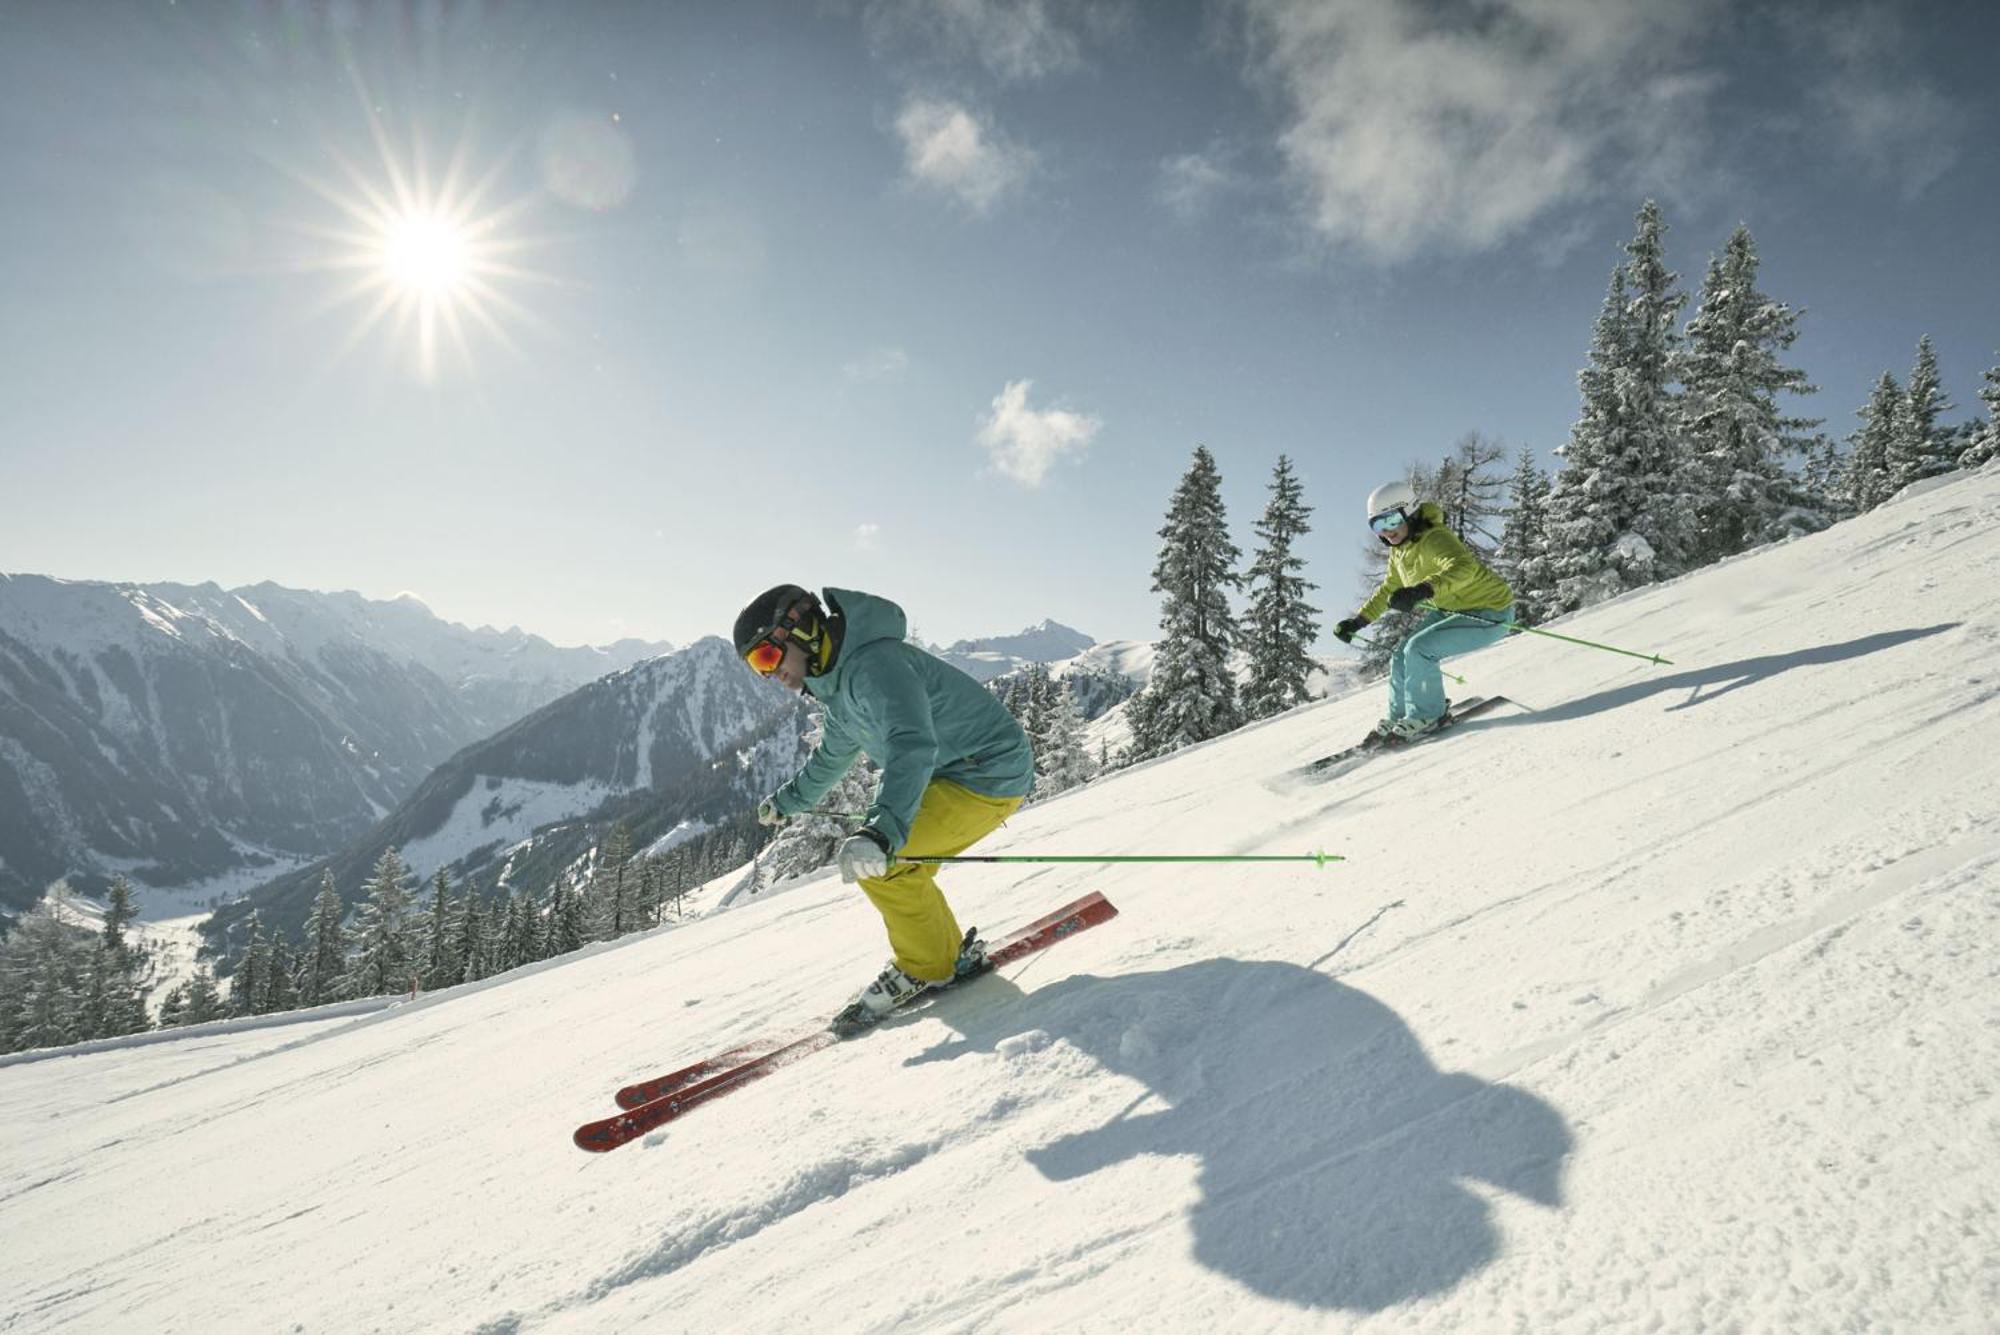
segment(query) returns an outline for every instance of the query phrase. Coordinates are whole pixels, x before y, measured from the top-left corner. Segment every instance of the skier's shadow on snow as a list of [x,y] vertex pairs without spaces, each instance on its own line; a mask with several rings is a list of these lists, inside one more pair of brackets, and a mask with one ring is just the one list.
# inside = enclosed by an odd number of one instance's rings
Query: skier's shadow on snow
[[1480,727],[1501,727],[1572,720],[1615,709],[1660,694],[1686,690],[1689,697],[1669,707],[1670,711],[1691,708],[1796,668],[1843,662],[1955,629],[1962,623],[1945,624],[1877,633],[1840,643],[1687,670],[1664,676],[1653,676],[1526,714],[1480,720]]
[[1449,1290],[1495,1259],[1500,1243],[1488,1202],[1466,1184],[1478,1181],[1553,1208],[1562,1204],[1561,1175],[1573,1139],[1562,1116],[1547,1103],[1515,1088],[1436,1068],[1404,1021],[1375,998],[1290,962],[1215,960],[1110,979],[1079,975],[1027,994],[996,978],[933,1011],[963,1035],[915,1058],[912,1063],[1001,1050],[1030,1065],[1059,1039],[1148,1091],[1109,1122],[1030,1151],[1029,1160],[1053,1181],[1079,1178],[1141,1155],[1186,1155],[1198,1158],[1201,1197],[1188,1214],[1197,1261],[1259,1293],[1310,1308],[1370,1311]]

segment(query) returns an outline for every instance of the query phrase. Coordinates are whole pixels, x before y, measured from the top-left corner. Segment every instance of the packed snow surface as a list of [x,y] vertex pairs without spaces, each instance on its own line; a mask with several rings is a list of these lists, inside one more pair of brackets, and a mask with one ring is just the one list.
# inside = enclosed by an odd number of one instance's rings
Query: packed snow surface
[[972,865],[946,877],[961,919],[999,931],[1095,888],[1121,917],[600,1157],[572,1148],[571,1128],[608,1112],[618,1085],[830,1014],[881,962],[881,926],[859,894],[831,879],[542,967],[367,1016],[33,1061],[0,1069],[0,1327],[11,1331],[1252,1330],[1992,1330],[2000,1281],[2000,470],[1987,470],[1838,527],[1594,609],[1558,630],[1672,658],[1662,667],[1525,635],[1454,663],[1475,690],[1518,701],[1437,741],[1315,785],[1287,776],[1366,730],[1380,710],[1371,687],[1023,811],[984,853],[1339,853],[1336,866]]

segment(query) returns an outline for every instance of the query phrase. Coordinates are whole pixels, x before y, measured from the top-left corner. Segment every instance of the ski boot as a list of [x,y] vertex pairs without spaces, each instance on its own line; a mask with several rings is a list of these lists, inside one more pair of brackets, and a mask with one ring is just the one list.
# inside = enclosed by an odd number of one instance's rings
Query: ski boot
[[1393,724],[1390,738],[1386,739],[1395,744],[1406,744],[1429,736],[1447,726],[1450,720],[1448,709],[1446,713],[1432,719],[1403,718]]
[[874,1026],[895,1009],[928,990],[931,984],[906,973],[891,960],[873,982],[832,1019],[829,1027],[840,1037],[850,1037]]

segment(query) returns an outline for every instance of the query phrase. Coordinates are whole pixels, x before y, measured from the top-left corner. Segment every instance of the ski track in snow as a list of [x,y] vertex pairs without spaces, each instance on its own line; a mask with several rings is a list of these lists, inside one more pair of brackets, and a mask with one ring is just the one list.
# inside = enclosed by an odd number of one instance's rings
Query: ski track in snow
[[964,866],[946,878],[960,920],[1002,930],[1094,888],[1123,910],[1116,920],[853,1042],[822,1051],[607,1156],[578,1155],[569,1129],[609,1110],[616,1087],[735,1045],[794,1034],[849,996],[884,956],[879,925],[856,892],[823,875],[710,916],[383,1011],[0,1066],[0,1330],[701,1331],[802,1323],[838,1330],[1991,1330],[2000,1295],[2000,677],[2000,469],[1987,469],[1837,528],[1607,603],[1559,629],[1673,657],[1658,669],[1521,636],[1452,665],[1520,706],[1318,785],[1273,782],[1365,731],[1379,710],[1374,690],[1324,702],[1021,812],[981,852],[1330,851],[1348,859],[1325,868]]

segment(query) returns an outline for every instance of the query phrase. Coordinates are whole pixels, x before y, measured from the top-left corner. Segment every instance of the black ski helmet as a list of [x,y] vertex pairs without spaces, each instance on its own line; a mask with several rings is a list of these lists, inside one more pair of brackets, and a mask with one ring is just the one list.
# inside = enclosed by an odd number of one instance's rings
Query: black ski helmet
[[757,643],[773,637],[774,632],[784,630],[786,638],[798,639],[814,661],[808,671],[815,675],[821,666],[818,650],[825,627],[824,611],[817,597],[801,586],[786,583],[769,589],[751,601],[738,616],[734,625],[733,644],[739,658],[746,657]]

